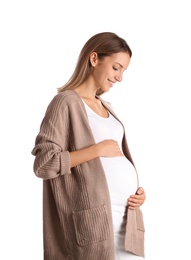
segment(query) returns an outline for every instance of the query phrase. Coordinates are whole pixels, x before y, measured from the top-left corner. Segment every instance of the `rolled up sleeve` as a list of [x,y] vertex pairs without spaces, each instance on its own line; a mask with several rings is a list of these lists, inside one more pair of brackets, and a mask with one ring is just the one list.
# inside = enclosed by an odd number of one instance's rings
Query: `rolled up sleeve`
[[45,179],[49,179],[57,177],[60,175],[69,174],[71,173],[70,164],[69,142],[70,137],[69,134],[70,133],[69,128],[68,122],[69,122],[67,109],[64,106],[64,100],[59,96],[55,96],[49,105],[46,112],[41,124],[40,129],[35,141],[35,145],[31,153],[35,156],[33,168],[34,172],[36,176]]

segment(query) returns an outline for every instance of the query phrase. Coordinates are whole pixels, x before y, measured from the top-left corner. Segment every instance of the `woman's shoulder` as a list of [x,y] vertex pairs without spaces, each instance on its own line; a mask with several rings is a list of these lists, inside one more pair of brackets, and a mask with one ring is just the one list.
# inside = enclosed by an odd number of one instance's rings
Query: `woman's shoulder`
[[80,100],[80,98],[76,92],[77,91],[71,90],[66,90],[64,91],[59,93],[55,95],[50,103],[50,105],[67,106],[68,106],[74,103],[75,102],[79,102]]

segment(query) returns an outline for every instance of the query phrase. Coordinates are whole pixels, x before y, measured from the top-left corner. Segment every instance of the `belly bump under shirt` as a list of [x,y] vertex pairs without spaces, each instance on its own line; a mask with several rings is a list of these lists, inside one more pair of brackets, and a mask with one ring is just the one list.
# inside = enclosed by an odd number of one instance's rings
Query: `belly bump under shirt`
[[[127,200],[131,194],[135,194],[137,187],[137,177],[135,169],[131,162],[124,156],[120,156],[116,157],[100,157],[106,177],[108,185],[111,201],[112,212],[114,228],[114,236],[120,236],[124,233],[122,229],[126,228],[122,224],[125,211],[127,204]],[[93,133],[94,138],[96,143],[100,142],[107,139],[112,139],[117,141],[121,150],[122,140],[124,132],[123,126],[121,124],[113,115],[108,112],[109,114],[108,118],[101,117],[96,113],[82,100],[85,106],[86,111],[88,116],[90,127]]]

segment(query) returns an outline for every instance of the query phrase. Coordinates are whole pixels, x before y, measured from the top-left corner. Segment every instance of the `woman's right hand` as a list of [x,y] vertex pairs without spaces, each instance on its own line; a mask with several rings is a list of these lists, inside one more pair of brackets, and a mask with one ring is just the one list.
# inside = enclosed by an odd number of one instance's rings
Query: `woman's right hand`
[[124,156],[121,150],[117,141],[110,139],[106,140],[100,142],[96,144],[96,147],[98,150],[99,157],[111,157]]

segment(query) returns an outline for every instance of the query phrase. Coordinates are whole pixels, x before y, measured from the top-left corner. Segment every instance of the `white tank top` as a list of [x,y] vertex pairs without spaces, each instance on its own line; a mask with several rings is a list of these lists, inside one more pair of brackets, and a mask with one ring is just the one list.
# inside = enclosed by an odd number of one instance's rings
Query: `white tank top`
[[[107,180],[109,190],[111,199],[112,206],[116,205],[123,206],[127,206],[127,200],[129,196],[135,193],[137,189],[137,177],[135,169],[131,162],[124,156],[119,156],[117,157],[100,157]],[[105,118],[100,116],[96,113],[82,100],[85,106],[89,121],[90,127],[93,133],[94,138],[96,143],[100,142],[107,139],[112,139],[117,141],[121,149],[123,135],[124,131],[123,127],[119,121],[113,116],[109,113],[109,117]]]

